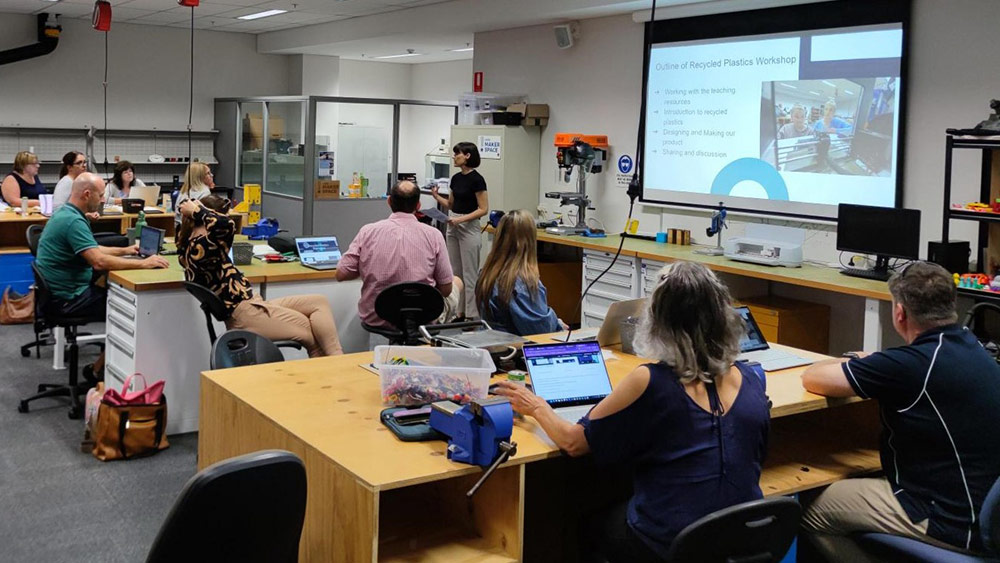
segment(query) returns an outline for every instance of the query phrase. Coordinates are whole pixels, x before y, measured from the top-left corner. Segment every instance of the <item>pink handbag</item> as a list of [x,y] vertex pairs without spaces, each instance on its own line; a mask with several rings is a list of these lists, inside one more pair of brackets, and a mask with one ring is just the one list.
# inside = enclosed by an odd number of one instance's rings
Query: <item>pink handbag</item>
[[[150,405],[159,404],[161,400],[165,383],[162,379],[149,386],[144,376],[140,373],[136,373],[127,377],[123,384],[121,393],[115,389],[110,389],[105,392],[102,401],[115,406],[136,405]],[[142,379],[143,388],[131,392],[127,391],[134,376]]]

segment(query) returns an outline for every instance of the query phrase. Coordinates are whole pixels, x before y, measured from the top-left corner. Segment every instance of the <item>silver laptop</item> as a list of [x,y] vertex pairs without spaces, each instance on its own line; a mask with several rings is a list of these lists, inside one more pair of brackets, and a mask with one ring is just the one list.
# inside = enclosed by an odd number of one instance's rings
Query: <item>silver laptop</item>
[[164,230],[158,228],[147,226],[143,226],[139,238],[139,242],[138,255],[128,255],[123,258],[131,259],[143,259],[157,254],[162,244],[164,236]]
[[576,342],[597,341],[603,348],[621,343],[620,327],[622,321],[626,318],[639,316],[647,302],[646,298],[615,302],[609,308],[600,328],[588,328],[576,330],[571,333],[563,332],[552,339],[561,342],[566,342],[569,335],[569,342]]
[[814,360],[801,357],[781,350],[771,349],[747,306],[734,307],[742,318],[746,327],[746,331],[740,342],[740,354],[736,360],[754,361],[760,363],[765,371],[775,371],[814,363]]
[[142,199],[144,202],[144,212],[160,212],[161,210],[155,206],[159,205],[160,193],[160,187],[157,185],[149,185],[145,186],[133,186],[130,190],[128,199]]
[[523,351],[534,392],[548,402],[560,417],[572,423],[576,422],[613,390],[611,384],[599,342],[569,342],[523,346]]
[[304,266],[317,270],[332,270],[336,268],[341,258],[341,253],[336,237],[328,236],[326,237],[300,237],[295,239],[300,261]]

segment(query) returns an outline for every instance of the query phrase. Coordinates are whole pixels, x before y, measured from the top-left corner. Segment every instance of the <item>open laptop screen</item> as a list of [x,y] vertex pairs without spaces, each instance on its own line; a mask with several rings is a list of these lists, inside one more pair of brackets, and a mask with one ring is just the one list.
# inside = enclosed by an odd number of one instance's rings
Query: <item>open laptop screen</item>
[[159,248],[162,242],[164,230],[153,227],[145,226],[141,229],[139,245],[139,254],[144,257],[154,255],[159,252]]
[[612,392],[612,388],[599,344],[595,342],[579,342],[536,345],[524,345],[523,350],[534,392],[554,407],[560,407],[596,403]]
[[759,350],[768,349],[769,347],[760,329],[747,306],[734,307],[743,320],[746,328],[745,334],[741,337],[740,344],[740,352],[743,353]]
[[295,238],[300,261],[304,264],[334,262],[338,262],[341,257],[341,252],[336,237],[305,237],[305,238]]

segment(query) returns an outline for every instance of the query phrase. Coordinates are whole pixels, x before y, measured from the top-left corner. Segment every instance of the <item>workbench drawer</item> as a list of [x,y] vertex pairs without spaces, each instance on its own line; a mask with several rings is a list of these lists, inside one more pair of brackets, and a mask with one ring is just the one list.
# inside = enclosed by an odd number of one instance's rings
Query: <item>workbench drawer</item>
[[129,319],[125,318],[109,305],[107,313],[107,318],[105,332],[108,337],[113,337],[118,340],[121,344],[129,347],[135,350],[136,340],[136,334],[134,322]]
[[581,316],[581,328],[600,328],[605,318],[605,315],[584,311]]
[[135,346],[110,333],[106,337],[106,363],[121,374],[131,374],[135,372]]
[[619,297],[623,300],[631,299],[634,293],[633,286],[630,278],[623,278],[622,276],[609,272],[594,283],[600,273],[598,272],[591,274],[586,271],[584,281],[584,289],[591,287],[591,292],[598,291],[610,295],[614,295]]
[[612,304],[629,299],[611,294],[607,294],[592,289],[588,294],[584,300],[583,306],[582,310],[586,313],[597,314],[604,316]]
[[636,297],[637,275],[635,258],[620,256],[611,269],[601,276],[612,262],[613,255],[606,253],[595,253],[585,252],[584,256],[583,279],[584,289],[600,276],[600,280],[595,283],[592,290],[597,290],[607,294],[619,296],[624,299],[630,299]]
[[643,259],[641,265],[641,273],[642,297],[650,297],[659,283],[659,273],[665,264],[664,262],[661,262]]
[[121,320],[127,320],[130,324],[134,325],[137,315],[137,299],[136,295],[115,285],[109,285],[107,307],[110,315],[113,310]]

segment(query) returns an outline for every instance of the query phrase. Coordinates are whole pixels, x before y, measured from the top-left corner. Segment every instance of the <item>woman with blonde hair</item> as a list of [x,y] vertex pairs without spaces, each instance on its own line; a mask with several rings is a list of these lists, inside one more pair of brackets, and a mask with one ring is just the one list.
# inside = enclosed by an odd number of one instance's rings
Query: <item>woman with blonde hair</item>
[[5,177],[0,185],[0,199],[9,205],[16,207],[20,207],[22,203],[22,198],[28,198],[28,206],[37,206],[39,202],[39,196],[46,193],[46,188],[38,176],[39,170],[39,161],[36,155],[27,151],[20,151],[15,157],[12,171]]
[[211,189],[215,187],[214,178],[213,174],[209,166],[202,162],[193,162],[186,168],[183,184],[180,189],[175,204],[175,222],[179,225],[182,219],[180,211],[180,204],[187,200],[199,200],[211,194]]
[[664,561],[674,538],[683,528],[707,514],[737,504],[763,498],[759,483],[769,424],[769,406],[761,378],[744,363],[735,363],[745,325],[732,306],[729,291],[705,265],[679,261],[664,268],[637,333],[638,354],[655,361],[636,368],[615,386],[612,392],[575,424],[562,420],[547,402],[521,386],[502,382],[497,392],[510,398],[515,411],[532,416],[556,445],[573,457],[591,453],[598,464],[621,464],[632,469],[633,497],[588,518],[581,552],[616,563]]
[[555,313],[547,304],[546,289],[540,280],[537,259],[536,228],[533,216],[525,210],[514,210],[504,216],[499,222],[492,247],[475,287],[475,297],[481,317],[493,328],[519,335],[527,335],[554,332],[562,327]]

